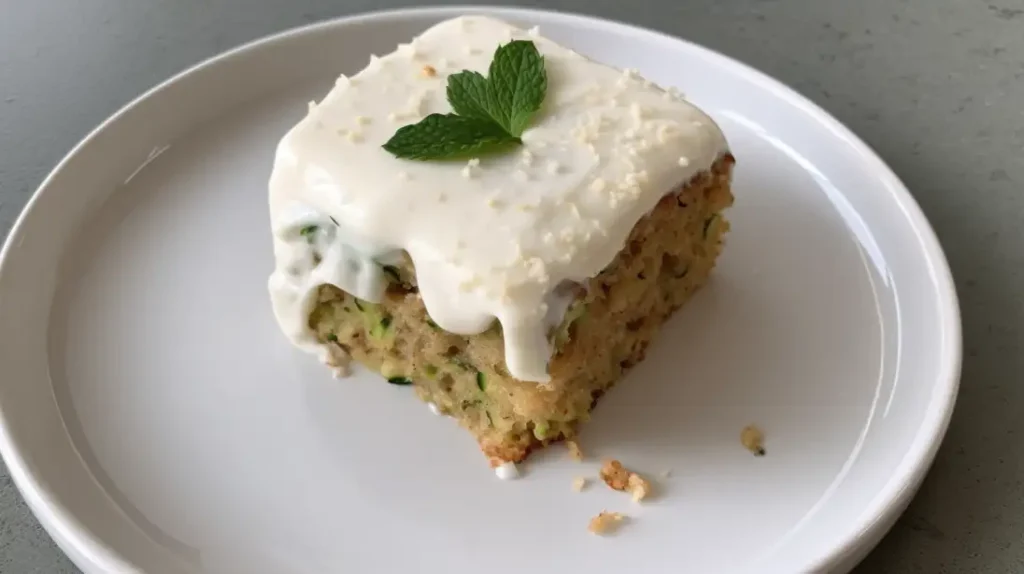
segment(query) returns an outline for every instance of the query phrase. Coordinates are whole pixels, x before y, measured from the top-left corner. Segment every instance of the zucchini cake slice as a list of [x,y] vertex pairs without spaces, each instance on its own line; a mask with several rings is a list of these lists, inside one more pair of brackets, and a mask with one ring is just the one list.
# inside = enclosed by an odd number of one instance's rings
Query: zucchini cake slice
[[[461,17],[439,23],[350,78],[344,76],[279,143],[270,182],[270,207],[276,264],[269,283],[274,312],[283,331],[295,344],[341,369],[349,356],[395,384],[411,384],[420,397],[470,430],[494,466],[520,461],[533,449],[573,435],[601,395],[639,361],[664,321],[705,282],[720,252],[728,223],[720,213],[733,202],[730,186],[733,161],[722,133],[710,118],[673,91],[666,91],[629,70],[621,71],[587,59],[536,34],[487,17]],[[493,150],[473,139],[455,159],[404,156],[391,144],[412,126],[454,118],[453,122],[478,126],[472,137],[492,136]],[[471,80],[483,96],[476,108],[453,100],[452,85]],[[517,106],[539,92],[543,102],[517,116],[487,103],[506,96]],[[445,133],[419,141],[430,149],[459,138]]]

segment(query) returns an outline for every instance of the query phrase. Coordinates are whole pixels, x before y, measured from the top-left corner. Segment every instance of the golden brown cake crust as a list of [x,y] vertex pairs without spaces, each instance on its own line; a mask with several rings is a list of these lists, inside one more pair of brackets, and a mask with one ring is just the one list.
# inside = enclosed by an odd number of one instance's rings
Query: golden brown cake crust
[[321,341],[335,343],[357,360],[396,384],[412,384],[421,398],[456,418],[476,436],[481,448],[493,463],[522,461],[532,449],[573,436],[578,423],[584,421],[600,396],[644,357],[648,345],[666,319],[705,282],[717,259],[728,224],[720,212],[733,203],[730,185],[733,157],[725,154],[713,166],[661,200],[653,211],[637,223],[621,252],[605,270],[582,285],[575,286],[576,297],[562,325],[550,333],[555,353],[549,366],[552,382],[546,385],[512,379],[504,365],[504,347],[498,322],[483,334],[465,337],[442,331],[429,318],[418,293],[411,263],[384,269],[393,278],[384,301],[378,305],[360,301],[332,286],[321,286],[319,302],[309,320]]

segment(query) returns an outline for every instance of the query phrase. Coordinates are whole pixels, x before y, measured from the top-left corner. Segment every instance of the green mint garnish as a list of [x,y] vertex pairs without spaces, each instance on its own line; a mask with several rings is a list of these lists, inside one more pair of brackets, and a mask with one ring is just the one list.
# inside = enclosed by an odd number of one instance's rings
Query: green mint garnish
[[466,158],[483,154],[505,146],[518,143],[518,139],[508,134],[497,124],[488,121],[449,114],[431,114],[418,123],[400,128],[384,146],[385,150],[402,159],[422,160]]
[[517,138],[521,135],[532,116],[540,107],[545,95],[547,82],[543,58],[531,41],[514,41],[498,48],[492,61],[487,78],[476,72],[465,71],[449,76],[447,91],[448,100],[456,114],[492,122],[501,126],[506,133]]
[[497,151],[522,142],[520,137],[534,115],[540,108],[546,94],[547,78],[543,58],[531,41],[516,40],[499,47],[495,53],[486,78],[477,72],[465,71],[454,74],[448,78],[447,97],[454,114],[432,114],[417,123],[400,128],[382,148],[399,158],[418,160],[449,159],[471,157]]

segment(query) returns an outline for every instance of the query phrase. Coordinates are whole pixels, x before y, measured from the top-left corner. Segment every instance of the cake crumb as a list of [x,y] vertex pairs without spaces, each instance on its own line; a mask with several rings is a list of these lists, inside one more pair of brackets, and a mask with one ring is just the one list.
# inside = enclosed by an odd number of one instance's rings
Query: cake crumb
[[575,492],[581,492],[586,487],[587,483],[587,479],[583,477],[576,477],[572,483],[572,490]]
[[747,425],[741,432],[740,439],[744,447],[756,456],[760,457],[766,454],[764,447],[764,436],[762,431],[757,427],[753,425]]
[[340,344],[335,341],[331,341],[325,344],[326,354],[324,362],[331,370],[335,378],[343,378],[349,376],[351,372],[351,357],[345,348]]
[[583,453],[579,445],[576,441],[572,440],[565,441],[569,452],[569,457],[578,462],[583,461],[584,457]]
[[421,72],[423,76],[428,77],[436,77],[437,73],[436,69],[430,65],[424,65]]
[[625,467],[617,460],[606,460],[600,471],[600,476],[609,487],[615,490],[623,491],[627,491],[631,494],[634,501],[638,502],[648,496],[651,490],[651,485],[649,481],[637,473],[631,471]]
[[588,526],[588,530],[592,533],[599,535],[614,532],[625,518],[625,515],[615,512],[602,511],[600,514],[592,518]]
[[627,483],[627,487],[632,496],[633,502],[639,502],[650,494],[651,487],[650,483],[645,479],[636,473],[631,473],[628,478]]
[[630,473],[619,461],[614,459],[605,461],[600,471],[600,476],[605,483],[612,489],[622,491],[627,489]]

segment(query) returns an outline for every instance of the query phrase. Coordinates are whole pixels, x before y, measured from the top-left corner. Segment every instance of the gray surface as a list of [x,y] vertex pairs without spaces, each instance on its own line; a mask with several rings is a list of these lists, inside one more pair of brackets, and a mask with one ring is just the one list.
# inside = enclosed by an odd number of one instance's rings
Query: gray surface
[[[937,463],[909,511],[857,573],[1024,572],[1024,385],[1024,356],[1016,354],[1024,340],[1024,198],[1019,187],[1024,178],[1024,2],[967,0],[633,0],[550,1],[521,3],[588,12],[655,28],[705,44],[771,73],[824,106],[875,147],[910,187],[943,241],[956,277],[964,314],[965,360],[959,406]],[[397,6],[414,2],[359,0],[0,0],[0,229],[5,232],[45,173],[88,131],[134,96],[183,68],[234,45],[288,27],[384,5]],[[0,468],[0,573],[76,573],[30,515],[4,471]]]

